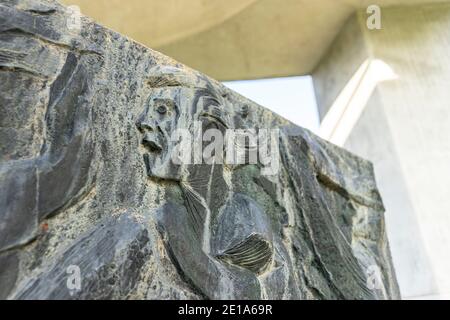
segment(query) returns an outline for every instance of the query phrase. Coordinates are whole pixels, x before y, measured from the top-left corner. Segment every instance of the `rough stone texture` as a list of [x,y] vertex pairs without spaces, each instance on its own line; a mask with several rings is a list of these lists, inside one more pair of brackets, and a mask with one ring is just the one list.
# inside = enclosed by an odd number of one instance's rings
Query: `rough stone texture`
[[[230,299],[386,299],[399,297],[384,227],[383,206],[376,187],[371,164],[322,140],[227,89],[223,85],[164,56],[83,18],[80,29],[68,28],[69,11],[55,2],[27,0],[1,0],[0,5],[0,277],[0,297],[12,299]],[[279,152],[280,169],[271,175],[263,174],[263,164],[222,165],[218,163],[176,166],[168,157],[175,147],[167,138],[177,128],[192,128],[196,120],[201,123],[200,129],[280,129]],[[67,285],[73,265],[81,271],[81,290],[75,290]],[[370,286],[373,269],[380,271],[379,285]]]

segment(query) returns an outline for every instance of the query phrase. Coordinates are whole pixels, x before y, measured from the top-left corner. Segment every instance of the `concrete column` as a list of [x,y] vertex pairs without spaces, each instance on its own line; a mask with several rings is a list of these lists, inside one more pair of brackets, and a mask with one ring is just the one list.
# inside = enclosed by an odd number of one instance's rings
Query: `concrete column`
[[369,30],[366,23],[368,16],[365,11],[358,12],[349,20],[320,64],[313,73],[313,77],[321,119],[321,136],[344,147],[374,162],[378,184],[386,206],[386,223],[394,262],[403,298],[434,296],[444,297],[450,293],[450,30],[450,4],[429,5],[383,8],[381,12],[381,30]]

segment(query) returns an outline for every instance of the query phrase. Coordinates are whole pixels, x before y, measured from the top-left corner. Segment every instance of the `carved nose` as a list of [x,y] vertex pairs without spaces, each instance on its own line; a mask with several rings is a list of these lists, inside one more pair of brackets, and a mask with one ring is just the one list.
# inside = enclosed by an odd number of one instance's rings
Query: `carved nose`
[[154,152],[160,152],[162,151],[162,147],[157,136],[152,132],[149,132],[145,134],[143,138],[142,143],[149,151]]
[[143,122],[139,122],[137,125],[139,129],[139,130],[144,131],[149,131],[153,132],[156,131],[156,125],[154,121],[141,121]]

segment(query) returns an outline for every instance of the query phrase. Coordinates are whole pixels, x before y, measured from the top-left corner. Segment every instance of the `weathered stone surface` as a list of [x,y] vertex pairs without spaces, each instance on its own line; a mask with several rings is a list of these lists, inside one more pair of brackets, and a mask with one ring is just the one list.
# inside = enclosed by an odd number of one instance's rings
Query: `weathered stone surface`
[[[79,29],[68,23],[71,13],[55,2],[31,0],[1,0],[0,8],[0,297],[14,299],[202,299],[383,299],[398,298],[398,291],[384,228],[383,206],[377,190],[371,164],[323,141],[311,134],[229,90],[219,83],[164,56],[83,18]],[[250,138],[243,144],[248,153],[243,164],[221,164],[217,152],[210,163],[177,165],[171,158],[177,146],[169,137],[180,127],[195,135],[213,127],[218,132],[234,129],[247,129],[250,136],[267,129],[279,129],[279,150],[270,144],[279,161],[279,170],[267,173],[267,163],[251,163],[249,154],[254,146]],[[71,284],[74,269],[80,272],[80,288]],[[187,152],[195,151],[195,139]]]

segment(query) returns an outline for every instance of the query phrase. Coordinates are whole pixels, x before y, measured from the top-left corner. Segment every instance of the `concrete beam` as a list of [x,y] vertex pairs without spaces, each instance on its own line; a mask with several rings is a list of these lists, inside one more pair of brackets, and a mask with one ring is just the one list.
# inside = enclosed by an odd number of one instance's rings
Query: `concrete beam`
[[380,6],[405,5],[443,1],[448,0],[282,0],[211,0],[207,1],[201,0],[126,0],[62,0],[63,4],[78,5],[81,9],[82,13],[92,17],[97,21],[144,44],[168,55],[219,80],[251,79],[308,74],[315,68],[346,21],[355,10],[375,3]]

